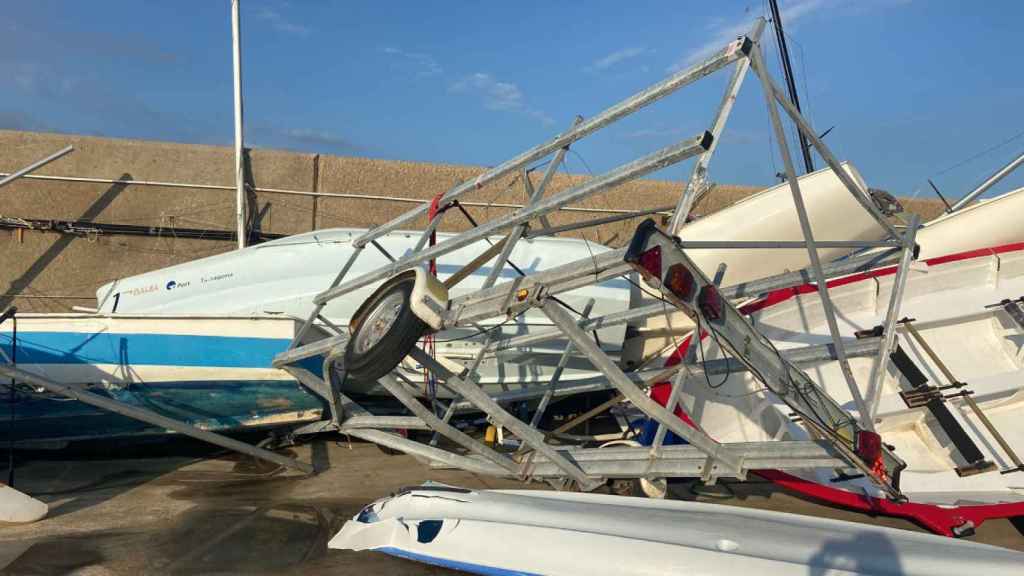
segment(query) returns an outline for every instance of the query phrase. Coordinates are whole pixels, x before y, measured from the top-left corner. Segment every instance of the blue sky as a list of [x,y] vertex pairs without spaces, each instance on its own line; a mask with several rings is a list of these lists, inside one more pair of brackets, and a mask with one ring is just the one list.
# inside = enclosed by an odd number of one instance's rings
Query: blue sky
[[[763,1],[621,2],[375,2],[243,0],[242,13],[247,145],[406,160],[493,165],[565,128],[576,114],[589,116],[724,44],[766,11]],[[1020,74],[1019,23],[1024,20],[1024,2],[1011,0],[976,3],[917,0],[789,0],[781,2],[804,109],[819,132],[835,126],[826,139],[840,157],[854,161],[870,184],[903,195],[932,196],[925,179],[931,176],[949,196],[958,196],[1024,149],[1024,77]],[[229,0],[58,2],[37,0],[7,4],[0,31],[0,127],[229,145],[232,137],[230,19]],[[720,73],[574,146],[567,168],[572,172],[604,171],[636,156],[699,133],[708,126],[728,74]],[[782,164],[769,145],[769,125],[760,88],[749,76],[711,168],[711,179],[722,183],[768,184]],[[768,60],[778,75],[778,62],[770,30],[765,36]],[[655,175],[660,178],[685,178],[687,166],[676,166]],[[995,190],[1024,185],[1023,170]],[[971,158],[1012,138],[993,151]]]

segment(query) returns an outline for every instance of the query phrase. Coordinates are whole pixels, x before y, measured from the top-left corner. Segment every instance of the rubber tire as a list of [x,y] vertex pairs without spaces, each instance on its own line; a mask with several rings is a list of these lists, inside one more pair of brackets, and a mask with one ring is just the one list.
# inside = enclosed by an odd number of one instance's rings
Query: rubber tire
[[[349,378],[361,383],[374,383],[381,377],[395,369],[410,352],[429,327],[411,311],[410,298],[415,281],[412,277],[373,295],[364,308],[367,312],[352,329],[351,336],[345,355],[345,367]],[[390,329],[377,344],[361,355],[356,353],[354,348],[357,336],[370,312],[383,300],[397,291],[403,292],[403,307]]]

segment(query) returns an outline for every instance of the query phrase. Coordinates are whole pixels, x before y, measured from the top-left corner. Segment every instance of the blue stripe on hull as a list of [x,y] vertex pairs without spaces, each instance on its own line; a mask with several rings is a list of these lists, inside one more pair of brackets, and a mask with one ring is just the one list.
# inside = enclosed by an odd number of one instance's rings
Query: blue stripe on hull
[[[53,332],[18,332],[17,357],[19,363],[32,364],[90,364],[143,365],[240,368],[268,368],[274,356],[288,347],[289,339],[195,335]],[[12,351],[11,333],[0,333],[0,346],[9,356]]]
[[[91,386],[90,391],[207,429],[225,431],[248,428],[276,415],[306,413],[302,421],[310,419],[314,410],[326,410],[324,402],[292,380],[266,381],[227,380],[211,381],[164,382],[156,384],[133,384],[125,388],[108,390]],[[14,409],[13,438],[15,442],[49,440],[65,440],[158,434],[166,434],[165,430],[76,401],[50,397],[29,396],[19,393]],[[0,414],[0,428],[6,432],[10,423],[9,405]],[[277,426],[290,424],[288,419],[272,423]]]
[[377,551],[391,555],[436,566],[487,576],[543,576],[539,574],[506,569],[471,563],[446,559],[412,552],[395,547],[388,546],[375,549]]

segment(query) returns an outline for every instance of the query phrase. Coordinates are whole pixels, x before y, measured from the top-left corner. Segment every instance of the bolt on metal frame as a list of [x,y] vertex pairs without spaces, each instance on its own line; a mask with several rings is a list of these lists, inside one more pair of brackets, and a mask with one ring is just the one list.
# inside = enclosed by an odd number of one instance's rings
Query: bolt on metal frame
[[[819,350],[796,351],[810,359],[838,359],[868,429],[870,411],[848,367],[848,357],[875,354],[880,363],[889,338],[861,342],[848,349],[839,333],[826,284],[828,278],[899,261],[899,278],[904,278],[912,256],[914,226],[901,236],[888,222],[862,188],[848,174],[776,86],[763,66],[759,43],[764,21],[758,18],[748,34],[732,42],[705,61],[637,93],[588,120],[577,119],[569,130],[457,186],[438,198],[441,207],[507,175],[522,171],[529,198],[523,208],[426,248],[425,241],[437,218],[420,239],[420,248],[376,270],[349,280],[345,277],[364,246],[428,212],[425,204],[363,234],[355,242],[356,249],[329,287],[314,298],[314,309],[287,351],[275,361],[319,394],[328,394],[338,400],[340,414],[333,416],[335,429],[437,463],[481,473],[550,479],[569,479],[586,490],[608,478],[659,475],[697,475],[711,481],[720,476],[744,477],[748,469],[765,468],[790,469],[822,466],[850,469],[848,454],[825,441],[721,444],[672,415],[680,391],[683,369],[699,375],[699,367],[684,363],[647,381],[637,372],[628,374],[588,335],[588,331],[665,313],[662,303],[592,318],[575,319],[551,296],[632,273],[623,248],[499,284],[497,280],[516,242],[526,234],[529,222],[627,181],[696,156],[692,174],[680,198],[669,231],[682,226],[693,203],[706,186],[708,164],[748,68],[761,80],[804,238],[803,242],[742,242],[692,241],[682,244],[685,249],[805,247],[812,265],[806,269],[721,289],[726,298],[753,297],[773,289],[813,281],[817,286],[834,343]],[[321,343],[301,344],[327,302],[499,233],[505,233],[495,265],[482,289],[452,299],[442,321],[443,329],[466,326],[494,317],[511,317],[530,308],[539,308],[556,326],[550,331],[493,339],[490,332],[470,368],[457,375],[418,347],[411,355],[456,393],[441,418],[425,407],[390,374],[379,383],[413,413],[408,428],[434,430],[434,440],[427,444],[387,431],[395,428],[395,417],[375,417],[339,391],[335,385],[291,364],[290,360],[323,350]],[[542,196],[570,144],[729,64],[737,64],[709,131],[662,149],[551,196]],[[528,423],[516,418],[504,405],[538,399],[544,409],[554,396],[612,388],[658,424],[655,447],[600,449],[552,445],[538,427],[538,414]],[[889,235],[885,240],[872,242],[814,239],[778,111],[780,105],[852,195]],[[478,386],[476,371],[485,353],[493,355],[520,346],[563,337],[571,343],[559,361],[561,367],[571,354],[580,353],[602,374],[604,381],[561,384],[558,370],[548,385],[491,395]],[[524,444],[510,457],[483,444],[449,424],[454,414],[468,409],[485,413],[490,421],[511,431]],[[831,246],[853,248],[886,247],[888,251],[822,264],[817,249]],[[676,379],[667,408],[649,398],[642,387],[667,378]],[[525,171],[528,165],[553,154],[540,184],[534,189]],[[691,442],[689,446],[661,446],[668,430]],[[437,446],[441,435],[470,453],[465,456]],[[891,327],[899,308],[891,304],[885,326]]]

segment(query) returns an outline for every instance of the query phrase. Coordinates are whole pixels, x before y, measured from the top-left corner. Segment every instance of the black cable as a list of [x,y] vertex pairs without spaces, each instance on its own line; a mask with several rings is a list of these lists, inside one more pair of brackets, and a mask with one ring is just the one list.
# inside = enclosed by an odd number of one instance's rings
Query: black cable
[[[703,339],[701,336],[701,317],[698,313],[696,316],[696,330],[695,335],[698,341],[698,347],[700,354],[700,360],[705,378],[709,388],[715,390],[722,387],[731,375],[731,366],[726,362],[727,371],[725,377],[717,385],[713,385],[708,374],[706,360],[703,345]],[[720,350],[724,350],[714,333],[714,331],[709,329],[708,331],[715,340]]]
[[594,173],[589,165],[577,151],[569,147],[569,151],[573,153],[580,161],[584,166],[588,173],[593,177]]
[[937,177],[951,171],[992,152],[1020,138],[1024,135],[1024,129],[1014,135],[999,143],[955,164],[937,172],[932,175],[933,177]]
[[[468,211],[456,199],[449,205],[458,208],[474,228],[479,226],[478,224]],[[582,313],[561,299],[552,295],[550,298],[577,315],[582,317]],[[509,258],[505,262],[510,266],[522,277],[526,277],[526,273]],[[593,333],[596,343],[600,346],[600,341],[595,330]],[[493,245],[489,238],[483,238],[489,245]]]
[[627,275],[622,275],[621,277],[631,284],[639,289],[643,292],[648,296],[658,300],[664,303],[674,307],[676,305],[657,294],[643,287],[642,285],[628,277]]
[[[789,363],[784,358],[781,353],[769,338],[764,338],[764,340],[772,350],[786,369],[786,380],[788,385],[792,387],[801,398],[809,410],[810,414],[817,422],[824,423],[830,421],[822,417],[815,408],[814,403],[809,400],[808,396],[808,389],[803,389],[794,380],[791,375]],[[806,419],[809,416],[794,409],[797,414]],[[813,382],[809,390],[815,391]],[[827,430],[832,431],[831,429],[826,427]]]
[[[482,328],[473,333],[468,335],[441,340],[439,339],[435,339],[435,343],[442,343],[468,340],[494,331],[503,327],[512,321],[525,314],[525,309],[514,316],[505,320],[502,322],[489,328]],[[548,324],[543,324],[523,323],[522,326],[548,326]]]

